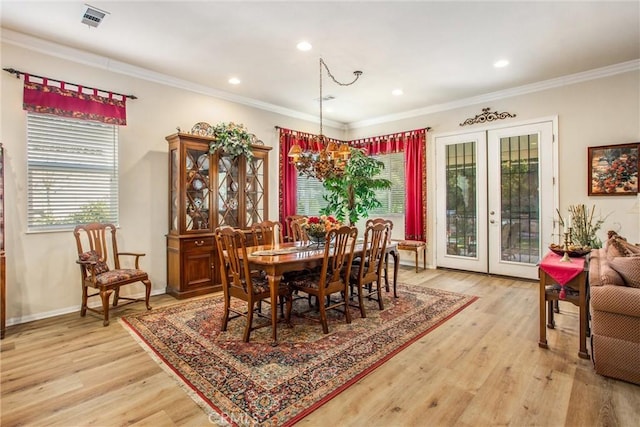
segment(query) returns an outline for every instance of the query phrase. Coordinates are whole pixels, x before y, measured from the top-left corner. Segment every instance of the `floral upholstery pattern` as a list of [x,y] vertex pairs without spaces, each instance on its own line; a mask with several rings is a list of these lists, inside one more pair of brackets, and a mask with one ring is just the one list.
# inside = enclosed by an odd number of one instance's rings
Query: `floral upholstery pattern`
[[[90,250],[79,255],[80,261],[87,262],[95,262],[94,270],[96,275],[98,275],[109,271],[109,268],[106,262],[100,260],[99,254],[94,250]],[[90,273],[90,269],[88,267],[89,271]]]
[[116,270],[110,270],[97,275],[96,280],[97,284],[102,285],[106,285],[118,282],[137,278],[139,276],[141,281],[143,277],[144,279],[148,274],[141,270],[131,269],[120,269]]

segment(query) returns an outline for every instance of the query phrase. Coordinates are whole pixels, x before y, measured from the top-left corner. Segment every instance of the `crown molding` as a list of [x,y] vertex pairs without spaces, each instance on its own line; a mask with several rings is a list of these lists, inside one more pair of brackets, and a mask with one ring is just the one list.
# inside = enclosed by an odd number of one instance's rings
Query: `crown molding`
[[[279,114],[286,116],[311,122],[319,123],[319,117],[250,98],[244,97],[170,76],[147,69],[77,49],[55,43],[39,38],[3,28],[1,28],[0,35],[2,42],[70,61],[120,74],[216,98]],[[346,130],[346,124],[339,122],[325,119],[323,124],[342,130]]]
[[453,101],[448,103],[436,104],[422,108],[399,113],[351,123],[348,125],[348,129],[353,129],[416,117],[493,101],[570,85],[620,74],[640,70],[640,58],[622,63],[560,77],[517,87]]
[[[105,57],[62,45],[4,28],[0,28],[0,38],[3,42],[30,50],[89,66],[196,93],[217,98],[286,116],[319,124],[319,117],[287,108],[204,86]],[[342,130],[354,129],[406,119],[498,100],[602,78],[628,72],[640,70],[640,59],[595,69],[508,89],[489,93],[445,103],[432,105],[418,109],[345,124],[345,123],[324,119],[324,124]]]

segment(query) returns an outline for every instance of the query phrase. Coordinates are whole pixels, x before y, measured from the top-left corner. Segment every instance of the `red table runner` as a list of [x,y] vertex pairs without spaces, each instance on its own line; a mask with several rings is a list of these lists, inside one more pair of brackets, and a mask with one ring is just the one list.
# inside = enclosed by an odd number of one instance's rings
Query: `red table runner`
[[558,283],[562,288],[559,295],[559,299],[564,299],[566,295],[564,287],[567,283],[580,274],[584,269],[585,261],[585,257],[570,258],[571,262],[561,262],[562,256],[549,252],[540,263],[539,267]]

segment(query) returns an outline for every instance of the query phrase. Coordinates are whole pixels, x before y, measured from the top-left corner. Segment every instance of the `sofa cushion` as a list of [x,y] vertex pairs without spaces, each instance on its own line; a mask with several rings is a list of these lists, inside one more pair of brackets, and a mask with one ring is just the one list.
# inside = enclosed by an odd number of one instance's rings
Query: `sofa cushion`
[[636,288],[640,288],[640,256],[629,256],[627,257],[616,257],[610,260],[609,263],[612,269],[619,273],[622,277],[626,285]]
[[607,247],[607,255],[610,259],[614,257],[627,256],[633,256],[640,255],[640,247],[631,244],[624,238],[618,234],[614,234],[608,239],[606,247]]
[[624,286],[625,282],[622,276],[616,270],[612,268],[609,261],[607,261],[607,258],[602,258],[600,263],[599,280],[599,285],[603,285]]

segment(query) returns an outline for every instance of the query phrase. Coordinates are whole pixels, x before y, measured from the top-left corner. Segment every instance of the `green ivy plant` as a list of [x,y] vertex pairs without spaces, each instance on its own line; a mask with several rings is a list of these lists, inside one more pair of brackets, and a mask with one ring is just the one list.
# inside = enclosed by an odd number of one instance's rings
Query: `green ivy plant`
[[212,126],[212,131],[214,140],[210,142],[209,149],[209,153],[214,153],[220,150],[233,158],[243,155],[250,161],[254,157],[251,148],[252,136],[242,124],[237,124],[230,122],[228,123],[222,123]]
[[323,197],[328,204],[319,211],[323,215],[334,215],[340,222],[345,223],[348,218],[349,225],[354,225],[361,219],[367,217],[370,210],[381,207],[381,203],[376,197],[376,190],[390,189],[392,182],[382,178],[376,178],[384,169],[384,163],[372,157],[367,156],[363,150],[352,148],[350,157],[347,162],[344,174],[332,176],[323,181],[323,186],[329,193]]

